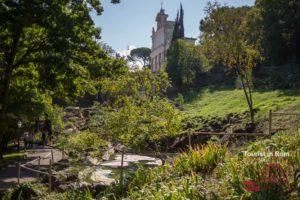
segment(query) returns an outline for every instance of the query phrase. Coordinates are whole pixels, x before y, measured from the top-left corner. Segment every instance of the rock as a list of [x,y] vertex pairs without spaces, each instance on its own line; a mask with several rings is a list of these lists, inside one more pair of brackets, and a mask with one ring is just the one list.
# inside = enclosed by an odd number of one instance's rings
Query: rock
[[57,190],[60,192],[65,192],[65,191],[78,188],[78,184],[74,183],[70,183],[66,184],[62,184],[57,187]]
[[98,165],[102,162],[96,158],[95,158],[88,156],[87,159],[91,164],[96,165]]
[[108,147],[108,151],[107,149],[103,154],[102,158],[104,161],[108,161],[112,156],[113,154],[114,156],[115,151],[115,147],[112,147],[110,144]]
[[116,182],[115,181],[114,179],[109,177],[112,173],[112,171],[110,170],[105,170],[100,167],[96,169],[97,170],[93,172],[90,178],[90,179],[93,183],[97,183],[102,185],[105,186],[109,186]]
[[[154,165],[159,166],[157,165],[162,165],[162,163],[160,159],[155,158],[147,156],[136,155],[132,154],[125,154],[124,157],[123,167],[127,167],[131,164],[129,163],[135,163],[135,164],[143,162],[144,163],[147,165],[147,163],[152,166]],[[100,165],[103,166],[110,167],[113,168],[120,168],[121,166],[121,156],[119,153],[113,161],[111,161],[105,162]]]
[[94,170],[92,167],[87,167],[87,168],[83,170],[78,173],[78,178],[80,182],[84,182],[86,180],[90,177]]

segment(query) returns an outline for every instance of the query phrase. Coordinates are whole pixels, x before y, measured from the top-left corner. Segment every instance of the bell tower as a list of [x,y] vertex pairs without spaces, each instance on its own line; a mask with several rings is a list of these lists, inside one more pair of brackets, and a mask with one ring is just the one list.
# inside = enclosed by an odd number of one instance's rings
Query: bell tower
[[159,13],[157,14],[156,18],[157,26],[157,30],[165,26],[165,25],[167,21],[168,16],[165,12],[165,11],[161,6],[161,9]]

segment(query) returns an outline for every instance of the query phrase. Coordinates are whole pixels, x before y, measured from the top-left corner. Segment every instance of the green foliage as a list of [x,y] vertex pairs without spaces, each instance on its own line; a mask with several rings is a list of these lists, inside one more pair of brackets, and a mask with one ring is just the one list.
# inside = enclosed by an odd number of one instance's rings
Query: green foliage
[[170,47],[168,51],[167,60],[167,65],[166,70],[172,82],[176,86],[188,86],[192,85],[195,81],[198,74],[205,71],[206,62],[205,58],[202,54],[199,47],[190,42],[183,39],[179,39],[174,41]]
[[[126,185],[126,192],[124,199],[167,199],[174,200],[181,199],[179,200],[190,199],[206,199],[204,189],[201,183],[203,180],[197,172],[211,172],[217,164],[219,164],[225,155],[226,151],[225,147],[210,142],[208,145],[194,149],[190,149],[190,151],[182,154],[175,159],[173,166],[169,164],[151,169],[142,167],[138,169],[128,181],[129,181]],[[107,193],[106,197],[122,198],[118,194]],[[182,165],[190,165],[186,168],[182,169]]]
[[[98,42],[100,35],[100,29],[95,26],[90,14],[94,10],[99,16],[103,10],[100,1],[50,1],[42,2],[38,0],[29,1],[1,1],[0,10],[0,41],[1,45],[0,52],[0,132],[1,136],[11,131],[9,128],[14,125],[16,120],[31,121],[33,119],[41,117],[42,113],[49,110],[52,104],[52,99],[57,98],[62,99],[68,102],[73,101],[87,93],[94,94],[97,92],[97,84],[100,78],[111,76],[115,73],[122,73],[127,70],[125,61],[120,59],[110,58]],[[111,1],[116,4],[119,1]]]
[[[148,184],[138,190],[136,189],[129,191],[129,197],[124,199],[130,199],[135,200],[133,199],[149,200],[147,199],[154,200],[158,199],[167,200],[182,200],[191,199],[204,200],[205,196],[202,188],[200,182],[201,178],[197,176],[193,176],[189,177],[181,177],[178,179],[170,179],[169,181],[161,182],[155,182],[154,180],[152,184]],[[159,173],[155,176],[160,175]]]
[[116,110],[106,113],[105,120],[103,127],[103,132],[109,135],[113,141],[117,142],[120,141],[125,144],[129,146],[134,147],[141,149],[145,148],[151,143],[155,143],[160,141],[164,137],[178,134],[180,130],[180,119],[178,110],[175,109],[174,106],[165,99],[162,99],[157,97],[150,101],[151,100],[146,101],[141,104],[136,104],[132,101],[128,99],[124,101],[124,106]]
[[196,174],[192,174],[191,176],[182,176],[178,177],[178,173],[174,172],[172,166],[166,165],[150,169],[145,167],[141,167],[127,180],[125,188],[126,193],[117,193],[116,190],[108,190],[105,194],[103,199],[140,199],[170,199],[174,200],[181,199],[179,200],[190,199],[205,199],[203,189],[201,185],[202,178]]
[[52,193],[48,195],[40,199],[42,200],[51,200],[55,199],[60,200],[92,200],[94,199],[89,189],[83,190],[75,189],[77,190],[70,190],[66,192],[62,193]]
[[262,36],[262,42],[263,52],[272,63],[278,64],[282,64],[290,61],[295,60],[299,61],[300,56],[299,52],[300,40],[299,23],[300,19],[299,8],[300,10],[300,5],[298,0],[278,0],[274,1],[266,0],[256,0],[255,7],[258,11],[259,16],[256,22],[256,27],[255,27]]
[[139,48],[138,48],[131,50],[129,58],[130,61],[137,62],[141,62],[141,63],[143,67],[147,67],[148,66],[149,68],[150,63],[150,59],[151,49],[150,49],[146,47],[141,47]]
[[42,191],[38,190],[40,189],[31,184],[21,184],[11,189],[13,190],[8,190],[3,198],[5,200],[32,200],[37,199],[42,195]]
[[[294,170],[299,168],[300,158],[296,153],[300,142],[299,133],[286,133],[282,132],[270,137],[272,138],[253,142],[243,148],[236,154],[230,154],[225,160],[224,165],[221,165],[216,168],[220,185],[217,188],[213,181],[208,185],[208,189],[212,189],[214,191],[220,196],[235,199],[289,199],[288,189],[291,193],[291,185],[293,185],[294,175]],[[243,184],[245,180],[252,180],[260,184],[267,184],[260,181],[264,175],[263,170],[266,164],[275,163],[280,164],[287,176],[288,180],[288,184],[278,183],[270,183],[272,187],[264,187],[260,185],[263,189],[257,193],[250,193],[246,191]],[[267,154],[274,151],[290,153],[287,157],[274,157],[270,156],[256,157],[247,156],[243,152],[251,153],[264,152]]]
[[174,170],[181,174],[190,173],[194,173],[201,172],[205,174],[209,173],[222,161],[225,156],[226,152],[226,147],[217,144],[211,143],[206,144],[208,145],[196,147],[193,149],[191,149],[187,152],[182,154],[174,160]]
[[22,158],[26,157],[26,155],[24,151],[17,152],[17,151],[15,152],[10,152],[6,153],[3,155],[4,161],[7,161],[19,159],[24,159]]
[[[240,97],[242,96],[244,91],[230,88],[214,87],[210,87],[208,88],[203,88],[199,90],[192,91],[184,94],[185,98],[185,104],[182,106],[184,114],[188,116],[197,116],[210,117],[214,116],[223,117],[231,113],[243,114],[247,110],[247,106],[244,99]],[[289,109],[296,110],[300,108],[300,100],[299,93],[297,89],[291,89],[293,90],[256,91],[253,94],[253,100],[256,104],[255,109],[258,109],[257,115],[258,119],[266,118],[267,113],[270,109],[274,110]]]
[[129,146],[137,148],[146,148],[156,142],[167,136],[176,135],[180,130],[180,120],[179,113],[169,101],[163,97],[170,84],[166,72],[159,72],[158,74],[154,74],[148,69],[144,69],[140,71],[130,72],[121,76],[111,78],[103,79],[101,83],[101,97],[105,104],[101,106],[94,105],[95,112],[88,121],[88,128],[93,131],[102,133],[103,137],[114,142],[121,142]]
[[179,93],[175,99],[174,100],[177,104],[182,105],[184,104],[184,99],[183,95]]
[[163,96],[170,85],[167,74],[163,72],[161,72],[155,75],[148,69],[144,69],[136,72],[130,72],[126,74],[113,78],[107,78],[102,80],[101,85],[101,92],[103,100],[105,102],[113,107],[119,107],[123,105],[125,99],[132,98],[134,101],[139,102],[146,101],[153,98],[155,96]]
[[172,40],[172,42],[176,41],[176,40],[184,38],[185,34],[184,36],[184,11],[181,3],[180,5],[180,11],[177,12],[177,16],[175,21],[173,33]]
[[207,13],[207,17],[201,21],[200,29],[202,33],[201,36],[201,45],[205,55],[212,64],[217,63],[221,63],[233,70],[241,82],[241,86],[243,89],[247,104],[250,112],[251,122],[254,123],[254,115],[252,94],[253,90],[251,77],[252,71],[255,66],[262,58],[258,47],[248,41],[247,34],[243,25],[246,23],[248,14],[250,9],[249,7],[243,7],[235,8],[226,6],[222,7],[216,3],[212,4],[209,3],[206,11]]
[[107,146],[107,142],[102,139],[101,138],[98,134],[92,132],[84,131],[83,132],[71,134],[68,136],[61,136],[58,140],[58,145],[71,153],[73,152],[73,156],[84,151],[85,149],[92,148],[99,150],[99,149]]

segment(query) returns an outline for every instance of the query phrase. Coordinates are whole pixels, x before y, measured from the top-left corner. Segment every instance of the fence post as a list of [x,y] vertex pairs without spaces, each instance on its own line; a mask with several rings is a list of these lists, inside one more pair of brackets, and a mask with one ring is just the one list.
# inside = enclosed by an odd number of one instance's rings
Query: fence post
[[270,136],[272,133],[272,110],[269,110],[269,123],[268,132]]
[[[38,170],[40,170],[40,163],[41,157],[39,155],[38,160],[38,167],[37,165]],[[40,173],[38,171],[37,176],[38,180],[40,176]]]
[[192,148],[191,135],[190,131],[188,135],[189,148]]
[[19,186],[20,182],[21,169],[19,161],[17,164],[17,183]]
[[52,184],[52,174],[51,170],[52,166],[52,161],[50,158],[49,163],[49,194],[51,192]]
[[54,158],[53,151],[51,148],[51,156],[52,162],[54,162]]
[[122,193],[123,193],[123,173],[124,159],[124,152],[122,149],[121,156],[121,164],[120,179],[120,185]]

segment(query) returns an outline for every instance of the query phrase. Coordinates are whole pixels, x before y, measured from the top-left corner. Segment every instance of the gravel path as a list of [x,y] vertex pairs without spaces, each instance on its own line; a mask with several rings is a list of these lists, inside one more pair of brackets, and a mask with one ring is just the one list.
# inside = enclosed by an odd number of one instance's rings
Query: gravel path
[[[27,150],[26,153],[26,159],[19,161],[22,165],[26,163],[28,164],[25,166],[35,166],[39,163],[38,162],[37,158],[40,157],[42,158],[40,162],[41,168],[47,168],[49,165],[51,157],[51,150],[53,151],[54,163],[57,162],[62,159],[62,155],[60,151],[53,149],[49,147],[35,147],[35,148]],[[5,189],[13,186],[17,184],[17,169],[16,164],[10,164],[4,169],[0,170],[0,189]],[[21,168],[21,177],[20,181],[21,183],[28,182],[32,182],[36,181],[37,174],[28,170]]]

